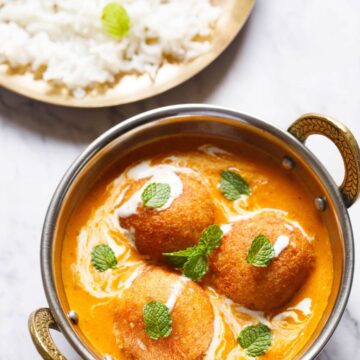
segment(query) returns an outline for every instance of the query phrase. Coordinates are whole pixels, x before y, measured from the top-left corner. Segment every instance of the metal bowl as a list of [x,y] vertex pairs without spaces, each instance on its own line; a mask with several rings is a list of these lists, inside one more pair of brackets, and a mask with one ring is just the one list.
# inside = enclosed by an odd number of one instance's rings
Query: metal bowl
[[[305,183],[324,222],[328,228],[334,257],[334,280],[328,306],[315,332],[302,351],[296,358],[309,360],[316,358],[331,336],[340,320],[345,308],[351,289],[354,266],[354,248],[352,231],[347,210],[357,198],[360,190],[360,153],[359,148],[351,132],[342,124],[325,116],[314,114],[306,114],[293,123],[286,132],[255,118],[226,108],[204,105],[181,105],[166,107],[141,114],[122,122],[105,133],[96,140],[80,155],[67,172],[60,183],[50,204],[44,224],[41,247],[41,266],[44,286],[49,306],[32,313],[29,320],[29,328],[35,345],[44,359],[65,359],[57,349],[49,334],[49,328],[59,329],[82,358],[94,360],[102,358],[82,334],[77,325],[76,313],[71,311],[67,303],[61,279],[60,268],[60,256],[64,231],[70,214],[79,201],[89,190],[98,178],[99,174],[109,168],[134,147],[161,137],[165,137],[177,134],[185,134],[201,136],[213,136],[250,143],[269,153],[289,171],[291,171]],[[345,168],[345,178],[339,189],[329,174],[312,152],[305,147],[304,142],[310,134],[321,134],[333,141],[338,148],[344,160]]]

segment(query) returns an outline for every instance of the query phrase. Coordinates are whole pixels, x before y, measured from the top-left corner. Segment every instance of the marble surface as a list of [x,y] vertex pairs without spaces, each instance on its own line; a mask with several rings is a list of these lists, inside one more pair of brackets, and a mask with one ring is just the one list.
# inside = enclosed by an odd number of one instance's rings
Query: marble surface
[[[94,139],[105,130],[130,116],[146,110],[169,104],[192,102],[217,104],[232,107],[266,120],[284,129],[302,113],[313,111],[328,114],[346,123],[360,140],[360,2],[356,0],[258,0],[255,10],[246,27],[224,54],[214,63],[196,77],[168,93],[131,105],[98,110],[77,110],[44,105],[0,89],[0,335],[0,359],[39,359],[28,334],[27,321],[29,313],[35,309],[46,305],[40,274],[39,255],[40,235],[45,212],[56,185],[67,168],[78,154]],[[321,360],[360,359],[360,306],[360,267],[356,264],[354,285],[347,309],[339,326],[320,358]],[[328,142],[313,137],[309,144],[324,162],[337,181],[341,181],[343,168],[339,155]],[[353,224],[356,243],[360,239],[360,201],[349,210]],[[61,336],[57,335],[56,340],[70,359],[78,358]],[[360,257],[359,248],[356,255]]]

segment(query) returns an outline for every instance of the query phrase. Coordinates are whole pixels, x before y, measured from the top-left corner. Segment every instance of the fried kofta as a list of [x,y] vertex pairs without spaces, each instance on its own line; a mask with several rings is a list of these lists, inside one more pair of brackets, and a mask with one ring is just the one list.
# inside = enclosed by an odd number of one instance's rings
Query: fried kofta
[[[303,284],[311,271],[314,261],[313,249],[311,243],[300,229],[289,221],[283,216],[273,212],[266,212],[255,215],[250,218],[243,219],[233,224],[232,229],[222,240],[222,244],[210,259],[212,273],[210,277],[212,282],[217,289],[235,302],[255,310],[269,311],[283,305],[290,300]],[[247,256],[253,240],[260,234],[266,236],[274,247],[275,256],[268,266],[262,267],[254,266],[248,263]]]
[[[212,307],[207,295],[197,284],[175,273],[157,267],[153,267],[138,276],[132,285],[119,301],[115,315],[114,326],[114,332],[119,346],[130,359],[178,360],[182,359],[193,360],[201,358],[208,348],[213,335],[213,328],[214,316]],[[152,301],[157,301],[166,305],[170,311],[172,318],[172,329],[170,335],[156,340],[151,339],[145,330],[144,311],[144,306]]]
[[[213,224],[215,220],[215,207],[207,188],[196,179],[190,176],[182,175],[178,175],[181,180],[183,186],[183,190],[180,196],[174,199],[170,207],[162,210],[148,208],[140,205],[135,214],[125,217],[119,217],[121,227],[131,231],[133,235],[135,244],[139,252],[147,255],[156,260],[161,260],[163,252],[171,252],[181,250],[194,245],[198,242],[201,232],[207,227]],[[144,184],[139,183],[138,188]]]

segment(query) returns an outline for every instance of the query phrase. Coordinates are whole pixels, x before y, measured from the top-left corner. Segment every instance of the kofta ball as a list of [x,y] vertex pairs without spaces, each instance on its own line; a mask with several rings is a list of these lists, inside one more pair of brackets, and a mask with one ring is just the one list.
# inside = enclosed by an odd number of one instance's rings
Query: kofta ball
[[[119,301],[115,314],[114,331],[119,348],[131,359],[151,359],[162,360],[199,359],[207,350],[213,336],[213,328],[214,316],[212,306],[207,295],[200,286],[188,279],[175,273],[155,267],[151,268],[138,276],[132,285],[124,294]],[[144,314],[144,306],[151,301],[157,301],[163,303],[169,308],[172,318],[172,331],[168,337],[162,337],[157,340],[150,339],[145,330]]]
[[182,194],[171,203],[171,206],[163,210],[152,209],[142,206],[138,208],[137,213],[127,217],[119,217],[121,227],[131,231],[133,235],[136,247],[140,253],[145,254],[156,260],[161,260],[163,252],[171,252],[181,250],[194,245],[198,242],[201,232],[207,227],[213,224],[215,220],[215,207],[207,189],[203,184],[193,177],[185,175],[178,175],[182,182],[183,186]]
[[[210,260],[212,272],[210,278],[216,288],[235,302],[255,310],[269,311],[282,306],[289,301],[304,283],[312,269],[314,261],[313,249],[310,242],[299,228],[290,222],[283,216],[273,212],[259,213],[251,218],[243,219],[233,224],[231,231],[223,237],[221,246],[212,256]],[[253,239],[260,234],[265,235],[270,241],[277,252],[282,247],[282,251],[265,267],[257,267],[249,264],[246,259]],[[278,244],[274,245],[278,240]]]

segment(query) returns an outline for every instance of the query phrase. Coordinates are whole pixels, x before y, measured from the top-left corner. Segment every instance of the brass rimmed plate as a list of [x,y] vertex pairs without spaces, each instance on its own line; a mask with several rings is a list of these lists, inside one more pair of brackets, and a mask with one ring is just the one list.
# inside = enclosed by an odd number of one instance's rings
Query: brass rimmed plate
[[149,75],[124,75],[117,83],[111,87],[93,90],[82,99],[77,99],[70,95],[66,89],[57,88],[41,79],[35,79],[33,73],[29,72],[17,73],[9,69],[8,65],[0,64],[0,86],[34,99],[48,103],[59,105],[75,107],[101,107],[119,105],[141,100],[159,94],[176,86],[189,79],[203,69],[219,56],[231,42],[243,26],[252,10],[255,0],[216,0],[215,3],[221,6],[224,10],[217,23],[211,48],[208,52],[190,62],[182,64],[164,64],[157,73],[155,79],[150,79]]

